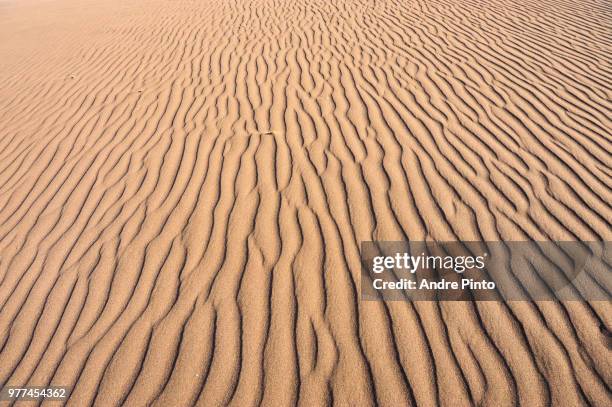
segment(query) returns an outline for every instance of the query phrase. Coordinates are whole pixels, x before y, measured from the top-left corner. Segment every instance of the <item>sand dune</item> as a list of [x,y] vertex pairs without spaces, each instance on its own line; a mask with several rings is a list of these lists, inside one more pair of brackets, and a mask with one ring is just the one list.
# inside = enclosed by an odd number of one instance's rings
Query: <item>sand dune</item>
[[612,61],[612,10],[608,2],[592,0],[385,0],[37,1],[0,2],[0,385],[70,386],[69,406],[314,405],[362,406],[435,405],[611,405],[610,303],[453,302],[363,302],[359,300],[360,241],[372,240],[612,240]]

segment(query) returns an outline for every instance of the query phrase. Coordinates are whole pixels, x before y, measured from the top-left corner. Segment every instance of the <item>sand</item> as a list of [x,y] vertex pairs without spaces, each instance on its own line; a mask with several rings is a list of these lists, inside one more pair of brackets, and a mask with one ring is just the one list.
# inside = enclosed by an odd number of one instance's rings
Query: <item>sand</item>
[[610,405],[611,401],[610,302],[535,303],[525,302],[360,302],[360,241],[370,240],[612,240],[612,43],[612,10],[608,2],[591,0],[391,0],[67,1],[0,1],[0,385],[70,386],[69,406],[318,405],[358,406],[443,405]]

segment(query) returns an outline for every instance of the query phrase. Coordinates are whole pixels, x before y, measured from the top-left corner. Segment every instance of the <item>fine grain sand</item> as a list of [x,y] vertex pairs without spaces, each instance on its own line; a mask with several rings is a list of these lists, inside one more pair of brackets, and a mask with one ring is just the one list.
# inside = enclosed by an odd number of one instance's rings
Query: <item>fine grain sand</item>
[[611,405],[612,368],[610,303],[360,302],[359,297],[359,242],[373,240],[612,240],[612,88],[612,8],[607,0],[120,0],[0,1],[0,385],[71,386],[70,406],[304,405],[397,406]]

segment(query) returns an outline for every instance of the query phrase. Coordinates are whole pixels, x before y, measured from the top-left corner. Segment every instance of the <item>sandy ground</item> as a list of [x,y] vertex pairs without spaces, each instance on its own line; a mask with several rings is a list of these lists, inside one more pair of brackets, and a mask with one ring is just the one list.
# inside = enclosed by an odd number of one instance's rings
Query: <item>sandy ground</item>
[[582,0],[348,0],[0,1],[0,384],[70,386],[69,406],[303,405],[396,406],[611,405],[610,303],[418,303],[359,302],[359,243],[364,240],[612,240],[612,86],[612,10],[608,1]]

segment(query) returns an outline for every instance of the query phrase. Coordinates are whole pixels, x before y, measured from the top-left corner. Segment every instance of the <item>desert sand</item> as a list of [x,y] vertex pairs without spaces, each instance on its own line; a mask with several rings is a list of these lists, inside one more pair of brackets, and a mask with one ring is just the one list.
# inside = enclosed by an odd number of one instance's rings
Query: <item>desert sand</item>
[[209,0],[92,0],[0,1],[0,385],[69,386],[69,406],[255,406],[318,406],[611,405],[612,368],[610,302],[365,302],[359,300],[360,241],[370,240],[612,240],[612,9],[606,0]]

